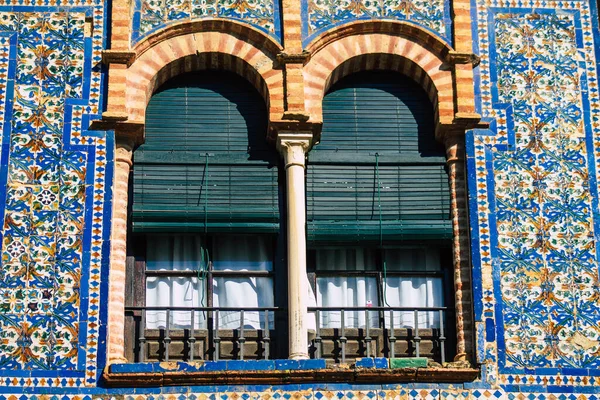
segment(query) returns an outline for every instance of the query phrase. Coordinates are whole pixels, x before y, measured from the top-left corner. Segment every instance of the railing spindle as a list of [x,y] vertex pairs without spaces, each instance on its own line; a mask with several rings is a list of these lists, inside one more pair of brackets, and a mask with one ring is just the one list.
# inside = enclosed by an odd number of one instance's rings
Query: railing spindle
[[367,358],[371,357],[371,348],[370,325],[369,310],[365,310],[366,331],[365,342],[366,340],[366,356]]
[[139,339],[139,343],[138,356],[139,362],[145,362],[145,350],[146,340],[145,336],[146,322],[146,310],[142,308],[141,313],[141,317]]
[[441,363],[443,364],[445,361],[445,343],[444,322],[444,314],[442,310],[439,310],[440,328],[439,338],[440,346]]
[[166,326],[164,342],[165,346],[165,361],[169,362],[169,349],[171,341],[170,334],[170,309],[166,309]]
[[341,312],[341,334],[340,339],[341,345],[342,359],[342,363],[345,363],[346,355],[346,345],[347,339],[345,336],[345,311],[342,307]]
[[420,357],[420,343],[421,339],[419,335],[418,318],[418,310],[414,310],[414,331],[415,333],[414,338],[416,354],[416,357]]
[[193,309],[191,312],[191,322],[189,343],[190,349],[190,361],[194,361],[194,348],[196,340],[194,335],[195,321],[194,322],[195,316],[195,312]]
[[390,335],[388,341],[389,339],[390,347],[390,358],[395,358],[395,344],[396,340],[394,326],[394,320],[393,311],[394,310],[390,309]]
[[269,355],[270,349],[270,337],[269,316],[269,311],[265,309],[265,328],[263,337],[264,353],[264,359],[267,360],[269,359],[270,353]]
[[244,310],[240,310],[240,336],[238,341],[240,345],[240,360],[244,360],[244,347],[245,343],[244,330]]
[[221,340],[219,336],[219,311],[215,309],[214,313],[215,332],[213,338],[213,340],[215,348],[215,355],[214,357],[215,361],[219,361],[219,356],[220,342]]
[[320,335],[320,310],[316,310],[316,335],[314,340],[315,346],[315,358],[319,359],[321,356],[321,343],[322,339]]

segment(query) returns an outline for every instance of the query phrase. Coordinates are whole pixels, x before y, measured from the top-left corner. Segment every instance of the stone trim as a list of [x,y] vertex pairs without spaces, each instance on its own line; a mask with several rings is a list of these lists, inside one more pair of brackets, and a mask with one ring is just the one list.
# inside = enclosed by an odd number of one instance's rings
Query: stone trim
[[455,51],[450,51],[446,57],[447,63],[451,65],[464,64],[472,64],[473,68],[479,65],[480,61],[480,57],[473,53],[463,53]]
[[136,57],[136,52],[132,51],[124,50],[114,50],[110,49],[102,51],[102,62],[105,64],[115,63],[116,64],[125,64],[129,67],[134,61]]
[[110,387],[147,387],[193,385],[224,385],[257,384],[273,385],[282,384],[331,383],[367,383],[371,382],[396,384],[403,383],[425,382],[446,383],[461,383],[473,381],[479,377],[480,369],[464,368],[414,368],[392,369],[357,369],[334,367],[323,369],[301,370],[262,370],[258,371],[240,370],[228,370],[205,372],[195,372],[176,369],[181,363],[164,363],[173,365],[173,371],[130,373],[114,373],[109,370],[104,371],[103,378],[106,385]]
[[294,54],[290,54],[283,52],[277,53],[277,59],[278,63],[282,65],[289,64],[300,64],[305,65],[309,62],[311,57],[311,53],[305,50],[300,53]]
[[102,119],[92,121],[89,128],[91,130],[114,130],[116,139],[117,141],[121,140],[125,142],[130,141],[136,146],[143,143],[144,129],[144,123],[141,121],[129,121],[126,114],[121,114],[113,115],[107,112],[102,114]]
[[322,127],[322,123],[319,123],[294,119],[282,119],[280,120],[274,120],[269,122],[269,130],[267,138],[271,143],[276,143],[279,132],[310,132],[313,138],[311,146],[318,143],[320,140]]

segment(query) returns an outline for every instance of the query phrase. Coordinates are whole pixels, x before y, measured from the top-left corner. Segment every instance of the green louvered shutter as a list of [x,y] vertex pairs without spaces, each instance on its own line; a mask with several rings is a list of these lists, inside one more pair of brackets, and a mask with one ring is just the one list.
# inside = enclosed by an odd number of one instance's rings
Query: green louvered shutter
[[398,75],[379,72],[357,74],[335,86],[325,97],[323,105],[323,129],[321,143],[310,152],[307,173],[307,222],[309,241],[351,241],[378,240],[382,234],[385,240],[436,239],[448,238],[452,235],[448,181],[443,150],[434,140],[432,107],[425,93],[413,82]]
[[167,83],[150,100],[146,114],[145,142],[134,154],[133,193],[133,209],[132,220],[133,230],[138,232],[199,231],[273,232],[279,230],[277,157],[274,150],[268,148],[265,139],[267,127],[267,111],[262,97],[244,80],[233,74],[209,71],[201,73],[183,75]]

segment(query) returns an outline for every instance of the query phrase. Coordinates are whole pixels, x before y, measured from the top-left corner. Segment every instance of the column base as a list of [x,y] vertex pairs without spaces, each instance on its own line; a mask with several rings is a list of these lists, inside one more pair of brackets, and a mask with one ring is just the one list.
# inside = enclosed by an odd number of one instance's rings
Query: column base
[[288,359],[293,360],[305,360],[309,359],[309,357],[308,353],[292,353],[288,358]]
[[126,364],[130,361],[123,357],[115,357],[109,359],[107,364],[109,365],[114,364]]

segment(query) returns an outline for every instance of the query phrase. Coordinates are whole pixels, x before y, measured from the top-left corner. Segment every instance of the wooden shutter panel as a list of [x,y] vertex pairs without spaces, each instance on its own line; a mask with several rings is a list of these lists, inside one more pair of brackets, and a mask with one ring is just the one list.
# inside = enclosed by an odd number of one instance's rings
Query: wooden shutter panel
[[267,116],[263,99],[248,83],[232,74],[212,72],[185,75],[171,82],[151,99],[146,113],[146,141],[134,154],[132,227],[136,231],[223,231],[272,232],[278,230],[278,176],[275,151],[268,148],[265,140]]
[[430,103],[420,87],[408,80],[399,80],[397,75],[381,73],[377,74],[358,74],[333,88],[324,98],[322,142],[311,151],[307,171],[307,223],[309,240],[350,241],[378,240],[381,234],[388,240],[411,239],[435,239],[451,237],[449,188],[443,153],[434,140],[433,125],[433,114]]

